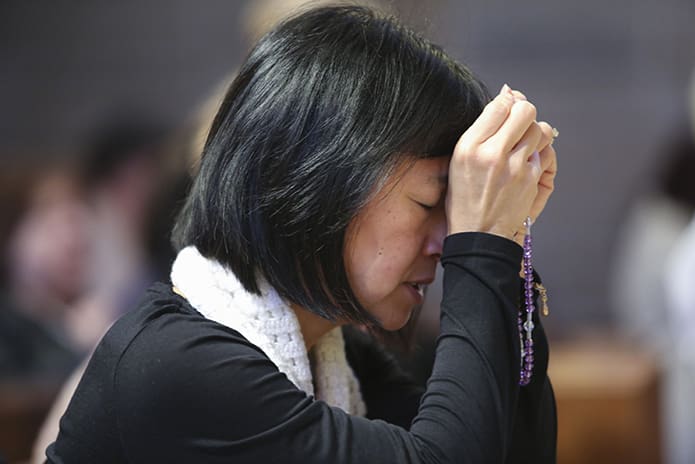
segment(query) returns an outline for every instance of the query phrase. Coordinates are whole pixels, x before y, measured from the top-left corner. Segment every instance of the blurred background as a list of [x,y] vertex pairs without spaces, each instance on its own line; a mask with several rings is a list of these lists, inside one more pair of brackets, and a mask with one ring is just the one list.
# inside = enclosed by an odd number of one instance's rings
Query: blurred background
[[[539,119],[549,120],[561,132],[556,144],[560,169],[555,194],[534,229],[534,260],[548,290],[550,315],[543,320],[552,344],[550,371],[559,404],[559,463],[695,463],[695,411],[688,396],[695,391],[695,295],[695,228],[691,222],[695,205],[695,163],[692,78],[695,61],[695,1],[671,0],[561,2],[545,0],[515,2],[460,0],[392,0],[377,2],[468,65],[495,93],[504,82],[521,90],[539,107]],[[166,234],[185,191],[206,128],[224,89],[258,35],[300,1],[224,0],[67,1],[57,2],[3,0],[0,4],[0,370],[0,453],[10,462],[26,461],[57,392],[109,326],[153,280],[166,278],[172,254]],[[434,286],[423,311],[416,373],[425,377],[429,343],[436,328],[436,302],[440,291]]]

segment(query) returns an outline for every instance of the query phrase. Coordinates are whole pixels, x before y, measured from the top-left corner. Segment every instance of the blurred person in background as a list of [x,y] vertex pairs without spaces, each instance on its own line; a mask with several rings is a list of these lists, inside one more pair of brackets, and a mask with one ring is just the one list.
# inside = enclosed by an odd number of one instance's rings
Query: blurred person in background
[[695,443],[692,439],[692,433],[695,428],[695,413],[691,397],[695,388],[695,231],[695,74],[689,93],[690,108],[688,124],[676,128],[657,161],[655,183],[644,182],[643,190],[631,207],[618,235],[618,245],[613,268],[613,305],[616,309],[616,323],[620,331],[639,347],[655,357],[662,369],[664,379],[660,392],[665,458],[668,464],[687,464],[695,462]]
[[641,187],[643,191],[635,198],[619,231],[613,267],[613,305],[616,309],[616,323],[623,333],[659,357],[668,356],[671,348],[670,322],[665,304],[665,291],[663,285],[664,266],[675,242],[687,227],[695,209],[695,144],[689,126],[676,129],[658,159],[659,165],[654,170],[657,174],[653,180],[645,182]]
[[[104,225],[91,227],[92,234],[116,220],[115,214],[121,210],[134,217],[116,227],[130,229],[130,233],[116,235],[119,239],[111,246],[112,231],[107,230],[105,235],[96,237],[102,252],[92,257],[91,268],[97,270],[102,266],[117,266],[119,269],[108,269],[102,276],[99,271],[90,281],[92,285],[77,307],[86,317],[81,320],[77,316],[75,327],[85,328],[81,337],[83,345],[87,346],[90,339],[96,341],[114,320],[136,302],[141,292],[155,280],[166,279],[175,254],[170,242],[170,232],[176,216],[191,182],[191,175],[196,171],[204,142],[215,114],[233,77],[229,76],[223,79],[179,130],[168,134],[149,125],[120,124],[102,132],[82,169],[83,177],[92,180],[87,184],[92,186],[91,205],[94,212],[105,216]],[[46,447],[57,438],[60,418],[64,413],[86,366],[86,358],[73,372],[62,387],[36,438],[29,463],[44,463]],[[134,164],[145,162],[147,168],[137,173],[135,185],[150,193],[133,207],[135,190],[127,191],[124,201],[112,200],[108,190],[121,191],[119,187],[129,176],[133,176],[133,168],[124,168],[125,175],[118,180],[106,183],[98,180],[108,171],[119,172],[110,165],[129,165],[129,157],[146,155]],[[118,204],[120,208],[108,208],[102,214],[97,211],[111,202]],[[156,180],[155,184],[143,185],[153,171]],[[110,174],[105,177],[119,179],[118,175]],[[126,156],[113,155],[127,150]],[[126,252],[120,257],[119,252],[125,248]],[[91,172],[102,172],[96,176]]]
[[81,160],[81,176],[89,206],[91,251],[87,263],[87,288],[71,313],[73,337],[86,351],[90,351],[110,324],[135,304],[147,287],[166,274],[174,255],[170,245],[161,243],[168,237],[178,203],[182,201],[189,180],[180,163],[173,163],[166,142],[170,135],[169,130],[149,122],[138,120],[137,111],[128,116],[119,116],[97,129],[85,155]]
[[24,382],[38,381],[59,384],[79,362],[81,351],[79,344],[73,339],[70,320],[74,306],[87,289],[87,261],[92,250],[89,235],[89,211],[75,173],[68,167],[35,167],[33,177],[25,186],[25,193],[11,191],[8,207],[3,209],[5,231],[2,243],[2,277],[0,319],[0,379]]
[[88,353],[111,323],[131,307],[145,289],[160,276],[155,268],[154,257],[147,248],[152,220],[156,215],[155,204],[165,183],[167,172],[163,164],[163,144],[167,131],[149,122],[138,121],[138,112],[122,113],[97,128],[81,162],[81,177],[89,207],[91,247],[87,264],[87,288],[70,313],[70,326],[72,337],[84,354]]
[[668,457],[670,464],[683,464],[695,462],[695,441],[692,434],[695,429],[695,405],[692,396],[695,391],[695,213],[695,144],[695,70],[694,69],[689,90],[690,124],[690,149],[689,156],[690,168],[684,174],[688,176],[685,180],[694,194],[689,224],[677,238],[666,258],[663,278],[668,316],[670,343],[671,349],[664,361],[667,373],[664,391]]
[[169,237],[174,218],[190,182],[189,173],[185,168],[188,155],[177,144],[188,137],[172,136],[168,131],[149,122],[138,122],[137,114],[133,113],[129,118],[118,117],[97,130],[83,158],[80,170],[87,200],[86,206],[89,219],[87,230],[91,249],[83,263],[86,273],[83,291],[69,312],[68,325],[72,343],[79,348],[80,359],[85,361],[75,368],[61,389],[36,438],[30,462],[43,462],[45,458],[45,447],[57,437],[58,423],[83,372],[87,357],[102,335],[115,320],[134,305],[146,288],[156,281],[166,277],[174,256]]

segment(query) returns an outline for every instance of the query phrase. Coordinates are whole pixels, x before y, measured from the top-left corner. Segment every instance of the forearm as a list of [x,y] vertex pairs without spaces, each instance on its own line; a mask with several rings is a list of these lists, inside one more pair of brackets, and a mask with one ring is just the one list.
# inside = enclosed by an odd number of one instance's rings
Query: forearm
[[448,436],[438,442],[453,448],[441,450],[446,454],[471,457],[471,462],[504,462],[504,456],[511,434],[518,391],[519,346],[516,331],[516,317],[519,299],[518,264],[522,249],[506,239],[485,234],[460,234],[447,240],[442,261],[445,271],[440,335],[433,373],[424,396],[420,413],[413,424],[412,431],[416,434]]

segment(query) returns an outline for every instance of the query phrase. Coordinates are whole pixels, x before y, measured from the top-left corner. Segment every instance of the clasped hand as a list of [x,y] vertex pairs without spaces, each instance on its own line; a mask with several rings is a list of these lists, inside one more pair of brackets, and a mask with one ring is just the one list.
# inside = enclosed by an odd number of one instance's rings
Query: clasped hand
[[536,122],[537,110],[521,92],[512,90],[505,84],[498,95],[486,106],[480,116],[460,138],[454,150],[449,169],[449,183],[446,202],[448,233],[471,231],[487,232],[521,242],[523,238],[523,222],[529,216],[534,222],[543,210],[553,190],[557,167],[556,153],[553,147],[554,130],[547,122]]

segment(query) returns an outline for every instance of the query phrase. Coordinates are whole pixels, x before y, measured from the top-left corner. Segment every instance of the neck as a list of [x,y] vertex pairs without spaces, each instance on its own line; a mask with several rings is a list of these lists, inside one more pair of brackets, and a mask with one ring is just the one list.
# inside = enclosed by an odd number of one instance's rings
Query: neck
[[308,353],[311,349],[320,338],[328,332],[339,325],[294,304],[291,307],[295,313],[299,324],[307,351]]

